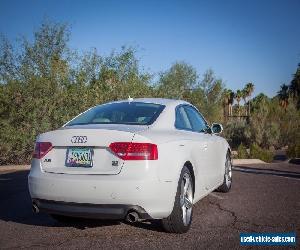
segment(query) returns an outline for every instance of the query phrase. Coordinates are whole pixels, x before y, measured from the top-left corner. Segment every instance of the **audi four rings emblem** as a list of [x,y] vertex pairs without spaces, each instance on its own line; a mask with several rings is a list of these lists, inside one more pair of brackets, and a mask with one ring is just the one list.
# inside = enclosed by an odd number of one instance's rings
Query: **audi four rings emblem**
[[86,143],[87,141],[87,136],[74,136],[71,138],[71,142],[74,143]]

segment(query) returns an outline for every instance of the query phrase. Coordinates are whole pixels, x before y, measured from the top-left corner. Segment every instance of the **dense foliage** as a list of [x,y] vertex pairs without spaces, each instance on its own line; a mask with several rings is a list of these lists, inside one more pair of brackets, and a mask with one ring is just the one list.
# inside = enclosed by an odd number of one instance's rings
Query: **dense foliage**
[[[251,115],[247,120],[243,119],[230,121],[226,123],[225,130],[226,137],[229,138],[232,148],[237,148],[242,142],[246,147],[250,147],[254,143],[263,148],[270,149],[279,148],[288,145],[291,153],[295,150],[290,148],[295,147],[299,147],[300,139],[300,112],[297,108],[297,100],[289,97],[289,105],[285,107],[280,106],[278,96],[271,98],[269,98],[263,94],[260,94],[251,101]],[[292,157],[297,155],[290,153],[291,158]]]
[[135,98],[140,97],[157,97],[180,98],[193,102],[206,116],[209,121],[216,121],[222,119],[222,95],[223,85],[221,80],[216,78],[211,70],[207,71],[201,79],[193,67],[183,62],[175,62],[169,70],[160,73],[159,80],[155,82],[152,75],[142,70],[134,48],[124,47],[105,56],[99,55],[95,49],[87,52],[79,53],[70,49],[68,45],[70,32],[65,25],[49,23],[45,23],[35,32],[33,42],[24,39],[14,46],[2,36],[0,46],[0,164],[28,162],[30,158],[36,136],[40,133],[58,128],[74,116],[92,106],[114,100],[126,99],[130,96]]
[[[250,97],[254,87],[253,83],[248,83],[243,91],[237,93],[224,89],[224,84],[221,79],[216,78],[212,70],[207,70],[203,76],[199,76],[194,67],[184,62],[176,62],[168,70],[160,73],[158,79],[148,72],[142,70],[134,48],[130,47],[123,47],[118,51],[114,51],[108,55],[100,55],[95,49],[85,52],[80,52],[70,49],[69,44],[70,31],[66,25],[50,23],[43,23],[35,33],[32,42],[24,38],[13,44],[2,36],[0,43],[0,165],[11,163],[24,163],[29,161],[36,136],[40,133],[58,128],[74,116],[92,106],[114,100],[126,99],[130,97],[161,97],[181,99],[187,100],[197,106],[209,122],[225,122],[225,134],[234,148],[242,143],[248,147],[254,142],[262,147],[283,146],[292,142],[296,145],[295,139],[299,134],[299,113],[297,109],[299,94],[297,87],[299,87],[299,69],[295,75],[295,81],[288,87],[289,91],[295,90],[293,95],[288,94],[288,103],[280,106],[281,100],[277,97],[270,99],[264,96],[259,96],[253,99],[250,106]],[[229,103],[231,113],[236,114],[251,112],[250,120],[229,120],[225,119]],[[239,102],[232,109],[234,98]],[[243,98],[244,106],[239,105]]]

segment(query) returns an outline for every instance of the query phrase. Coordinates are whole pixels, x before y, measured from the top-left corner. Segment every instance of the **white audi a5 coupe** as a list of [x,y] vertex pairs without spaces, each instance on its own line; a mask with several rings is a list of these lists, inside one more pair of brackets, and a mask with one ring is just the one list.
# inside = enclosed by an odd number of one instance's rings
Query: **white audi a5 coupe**
[[28,182],[34,212],[46,212],[58,220],[63,220],[70,217],[83,217],[99,219],[125,219],[130,222],[156,219],[161,220],[164,228],[167,232],[180,233],[187,232],[191,225],[194,204],[209,193],[217,189],[222,192],[227,192],[231,189],[232,177],[232,169],[230,148],[226,140],[219,135],[222,131],[222,125],[214,123],[211,127],[196,108],[188,102],[177,100],[149,98],[131,99],[113,102],[93,107],[82,113],[57,130],[41,134],[37,137]]

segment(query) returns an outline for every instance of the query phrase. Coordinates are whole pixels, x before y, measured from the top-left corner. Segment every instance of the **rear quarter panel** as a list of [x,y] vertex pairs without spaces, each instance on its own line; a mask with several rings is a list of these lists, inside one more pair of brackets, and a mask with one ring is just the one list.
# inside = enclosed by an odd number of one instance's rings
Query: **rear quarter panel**
[[134,142],[142,142],[146,141],[152,143],[157,144],[158,148],[158,157],[157,166],[158,164],[157,172],[158,178],[162,181],[178,181],[179,176],[184,163],[190,159],[190,150],[185,147],[180,146],[183,145],[189,145],[192,141],[185,139],[181,138],[180,132],[174,131],[166,131],[168,130],[160,131],[153,131],[149,130],[135,135],[133,139]]
[[175,196],[181,171],[186,162],[190,162],[192,165],[195,177],[195,181],[200,178],[202,180],[195,182],[195,201],[197,201],[198,197],[202,197],[205,191],[204,182],[201,178],[205,178],[205,176],[201,174],[201,168],[196,167],[196,157],[199,157],[195,153],[195,139],[194,141],[191,135],[190,139],[184,132],[174,129],[174,131],[161,130],[159,131],[145,131],[141,134],[135,136],[133,141],[147,141],[158,145],[158,161],[155,163],[157,176],[160,181],[172,183],[172,198],[175,198]]
[[[161,182],[173,182],[173,194],[175,195],[181,171],[186,162],[190,162],[192,164],[196,182],[195,185],[195,202],[208,193],[208,191],[205,187],[205,177],[203,168],[206,166],[204,161],[199,167],[196,163],[200,156],[201,152],[202,151],[196,150],[200,141],[195,140],[193,133],[187,134],[186,132],[178,130],[153,130],[149,129],[134,136],[133,141],[138,142],[142,142],[146,141],[158,145],[158,161],[155,163],[157,176]],[[219,177],[214,186],[217,187],[218,184],[222,183],[225,169],[225,164],[226,156],[229,146],[226,140],[219,136],[215,136],[216,150],[215,156],[218,172],[216,173]]]

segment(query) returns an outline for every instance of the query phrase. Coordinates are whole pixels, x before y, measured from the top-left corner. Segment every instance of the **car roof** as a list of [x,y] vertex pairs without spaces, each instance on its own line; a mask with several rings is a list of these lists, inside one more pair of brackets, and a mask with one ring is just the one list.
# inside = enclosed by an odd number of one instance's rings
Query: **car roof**
[[[153,103],[168,106],[176,106],[180,104],[189,104],[188,102],[181,100],[172,99],[162,98],[131,98],[130,97],[130,102],[136,102]],[[110,103],[124,102],[128,102],[129,100],[129,99],[124,99],[126,100],[122,100],[113,102]]]

